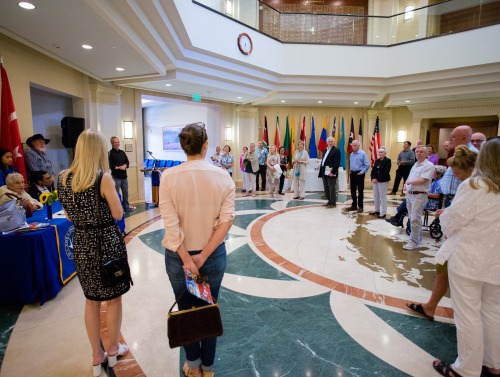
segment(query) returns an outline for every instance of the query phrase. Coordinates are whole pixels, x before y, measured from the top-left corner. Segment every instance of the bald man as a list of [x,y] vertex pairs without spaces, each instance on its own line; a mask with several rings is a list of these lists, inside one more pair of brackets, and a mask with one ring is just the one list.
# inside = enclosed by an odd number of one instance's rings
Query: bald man
[[486,141],[486,136],[482,133],[478,132],[473,134],[472,133],[471,142],[479,151],[484,142]]
[[471,150],[479,154],[479,150],[471,143],[472,135],[472,127],[465,125],[454,128],[450,136],[450,141],[454,148],[459,145],[465,145]]

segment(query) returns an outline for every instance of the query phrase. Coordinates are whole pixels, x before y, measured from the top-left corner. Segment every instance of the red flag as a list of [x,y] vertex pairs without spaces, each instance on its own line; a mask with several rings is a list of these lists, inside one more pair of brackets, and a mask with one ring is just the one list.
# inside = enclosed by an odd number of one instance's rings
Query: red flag
[[370,147],[371,166],[373,167],[375,160],[377,160],[378,156],[377,157],[377,152],[381,145],[380,140],[379,124],[379,120],[378,116],[377,116],[373,135],[371,140]]
[[276,129],[274,145],[276,146],[277,150],[280,148],[280,141],[279,124],[279,119],[277,115],[276,122]]
[[6,71],[1,64],[1,80],[2,84],[1,95],[0,130],[0,146],[9,150],[12,151],[13,159],[13,164],[24,177],[26,183],[28,182],[26,172],[24,154],[22,147],[18,124],[15,108],[9,83]]
[[352,143],[355,139],[355,134],[353,117],[351,117],[351,125],[349,138],[348,147],[348,152],[351,153],[353,152]]
[[267,148],[269,143],[268,138],[268,129],[267,122],[267,118],[265,115],[265,121],[263,137],[263,143],[265,148]]

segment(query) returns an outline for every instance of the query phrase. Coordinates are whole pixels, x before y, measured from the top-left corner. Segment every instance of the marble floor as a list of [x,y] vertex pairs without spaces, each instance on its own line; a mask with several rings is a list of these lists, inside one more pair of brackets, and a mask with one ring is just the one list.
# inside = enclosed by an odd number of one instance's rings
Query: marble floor
[[[235,220],[227,238],[228,263],[219,300],[225,333],[219,338],[215,366],[216,376],[254,377],[399,376],[438,376],[431,364],[435,357],[452,361],[456,356],[455,330],[449,296],[443,299],[434,322],[415,316],[406,309],[405,302],[426,301],[430,294],[434,273],[433,257],[441,244],[424,231],[424,246],[417,250],[408,251],[401,249],[408,237],[404,230],[367,214],[373,207],[372,193],[366,191],[365,212],[361,214],[343,211],[350,203],[350,196],[340,192],[337,208],[326,209],[320,193],[307,193],[305,200],[292,200],[292,193],[274,198],[260,191],[256,198],[237,196]],[[164,252],[161,245],[163,230],[158,208],[147,209],[144,205],[126,218],[127,244],[134,285],[123,298],[124,307],[122,335],[132,352],[106,375],[126,376],[173,377],[182,376],[183,351],[169,348],[167,337],[167,313],[174,299],[164,266]],[[75,277],[57,296],[43,305],[0,308],[0,355],[4,353],[0,376],[91,376],[91,352],[86,335],[83,319],[84,297]],[[389,196],[390,213],[394,213],[400,197]]]

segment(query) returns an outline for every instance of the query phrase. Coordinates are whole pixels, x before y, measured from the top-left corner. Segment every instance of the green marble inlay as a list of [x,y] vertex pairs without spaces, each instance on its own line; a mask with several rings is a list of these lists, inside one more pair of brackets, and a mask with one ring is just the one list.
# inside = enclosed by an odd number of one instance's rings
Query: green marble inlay
[[165,249],[163,245],[161,243],[163,239],[164,235],[164,229],[158,229],[160,230],[153,231],[139,236],[139,239],[150,248],[163,255],[165,255]]
[[227,257],[227,267],[226,272],[237,275],[276,280],[296,280],[271,266],[255,254],[248,244],[246,244],[231,252]]
[[289,208],[305,206],[317,205],[321,203],[315,203],[302,200],[292,200],[287,203],[286,207]]
[[249,210],[258,210],[256,209],[273,210],[271,204],[278,200],[272,199],[251,199],[249,200],[235,200],[235,207],[236,211]]
[[10,306],[6,306],[0,307],[0,367],[1,367],[7,346],[15,324],[24,305],[12,305]]
[[370,306],[367,307],[385,322],[418,346],[430,354],[441,360],[451,362],[455,360],[457,356],[457,352],[456,329],[455,325],[436,321],[432,322],[425,319],[399,313]]
[[234,225],[238,227],[243,229],[247,229],[247,228],[251,222],[260,217],[264,215],[262,213],[260,214],[251,214],[237,215],[234,217],[233,224]]
[[[346,333],[335,319],[330,308],[330,294],[326,294],[298,299],[273,299],[256,297],[234,292],[223,287],[219,299],[224,329],[224,335],[218,339],[215,366],[215,375],[222,376],[253,377],[258,376],[303,376],[320,377],[343,376],[380,376],[391,377],[407,375],[379,359],[358,344]],[[182,358],[179,369],[184,361],[184,352],[181,352]]]

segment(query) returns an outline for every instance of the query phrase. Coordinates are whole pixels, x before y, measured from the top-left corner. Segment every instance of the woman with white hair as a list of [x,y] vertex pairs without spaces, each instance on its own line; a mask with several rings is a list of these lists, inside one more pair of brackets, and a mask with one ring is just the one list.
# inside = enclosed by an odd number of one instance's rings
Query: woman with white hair
[[305,195],[305,188],[307,176],[307,165],[309,161],[309,156],[307,152],[304,148],[304,142],[299,140],[298,145],[298,149],[294,152],[293,161],[292,159],[293,167],[293,181],[294,195],[293,199],[304,199]]
[[375,210],[368,213],[371,215],[376,215],[377,218],[384,219],[387,213],[387,191],[390,180],[391,160],[386,157],[387,151],[385,147],[381,147],[377,150],[378,158],[375,162],[371,172],[371,179],[374,196],[374,202]]
[[30,203],[32,209],[40,209],[44,206],[38,201],[30,196],[25,190],[25,184],[23,175],[19,173],[11,173],[7,175],[5,180],[6,185],[0,187],[0,204],[2,204],[10,201],[13,199],[23,199]]

